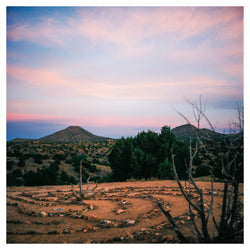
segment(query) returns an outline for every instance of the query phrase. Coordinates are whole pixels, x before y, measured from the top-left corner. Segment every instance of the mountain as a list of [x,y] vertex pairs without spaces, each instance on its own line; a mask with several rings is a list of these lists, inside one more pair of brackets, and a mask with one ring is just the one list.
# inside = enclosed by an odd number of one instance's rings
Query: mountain
[[97,142],[110,140],[112,138],[100,137],[102,136],[97,136],[82,128],[78,126],[71,126],[59,131],[53,134],[43,137],[39,139],[42,142]]
[[192,125],[188,124],[171,129],[173,130],[170,130],[174,133],[177,139],[187,141],[194,139],[198,138],[196,137],[198,136],[203,139],[209,139],[207,138],[217,139],[221,139],[228,135],[217,133],[217,132],[207,129],[199,129]]

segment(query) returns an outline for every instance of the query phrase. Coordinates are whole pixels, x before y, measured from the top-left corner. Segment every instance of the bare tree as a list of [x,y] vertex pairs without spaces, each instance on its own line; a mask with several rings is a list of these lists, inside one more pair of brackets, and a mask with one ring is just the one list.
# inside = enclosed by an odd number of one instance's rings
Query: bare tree
[[[243,216],[239,216],[237,212],[238,206],[240,206],[239,193],[239,184],[242,178],[242,171],[241,171],[243,160],[238,158],[243,157],[243,112],[242,113],[238,106],[238,123],[234,125],[241,131],[235,137],[231,137],[229,141],[225,144],[223,150],[221,147],[218,154],[220,159],[219,163],[221,168],[222,180],[224,183],[223,198],[221,206],[221,214],[219,222],[217,222],[213,214],[214,193],[213,188],[213,169],[211,166],[211,186],[210,205],[206,210],[203,191],[197,185],[192,175],[193,165],[193,161],[198,152],[200,146],[204,145],[204,144],[198,133],[194,149],[193,147],[192,149],[191,140],[189,146],[188,180],[190,184],[199,196],[199,200],[192,198],[190,190],[185,189],[178,176],[175,165],[175,155],[172,149],[171,153],[172,157],[172,163],[174,174],[181,192],[186,201],[188,202],[191,219],[197,237],[199,242],[207,243],[218,242],[234,242],[235,238],[239,235],[243,236]],[[205,118],[213,132],[214,128],[205,114],[201,99],[198,106],[187,100],[187,101],[192,107],[194,117],[197,123],[197,127],[199,130],[201,118]],[[161,211],[165,214],[169,221],[173,226],[179,239],[183,242],[190,242],[180,231],[177,225],[175,224],[170,212],[165,210],[162,205],[158,202]],[[208,228],[208,223],[211,217],[217,231],[217,235],[210,235]],[[209,148],[203,147],[208,155],[213,159],[214,159],[213,153],[209,152]],[[194,211],[198,214],[198,219],[200,220],[201,228],[198,227]],[[189,124],[191,124],[188,118],[182,114],[178,112]],[[209,140],[211,141],[218,146],[216,142]]]
[[87,186],[86,190],[83,190],[82,187],[82,160],[80,160],[80,168],[79,173],[80,171],[79,184],[79,192],[75,191],[73,184],[72,186],[72,191],[74,196],[80,201],[92,198],[99,192],[104,189],[102,189],[95,191],[95,190],[97,187],[97,181],[95,186],[91,189],[89,189],[90,184],[89,179],[90,181],[90,176],[88,177],[87,182]]

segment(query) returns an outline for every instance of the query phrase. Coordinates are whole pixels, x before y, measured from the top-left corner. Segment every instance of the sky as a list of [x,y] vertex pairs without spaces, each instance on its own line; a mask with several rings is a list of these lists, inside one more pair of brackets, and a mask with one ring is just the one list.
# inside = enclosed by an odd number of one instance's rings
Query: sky
[[[244,24],[243,7],[7,7],[7,53],[7,140],[18,138],[39,138],[72,125],[78,125],[98,135],[116,138],[123,136],[133,136],[143,130],[160,131],[161,126],[168,125],[172,128],[187,123],[177,112],[185,114],[194,123],[192,109],[186,99],[198,104],[200,96],[206,105],[206,114],[216,129],[221,131],[228,127],[229,122],[236,119],[236,105],[243,106],[243,59],[244,51],[243,42]],[[202,127],[209,127],[204,121]]]

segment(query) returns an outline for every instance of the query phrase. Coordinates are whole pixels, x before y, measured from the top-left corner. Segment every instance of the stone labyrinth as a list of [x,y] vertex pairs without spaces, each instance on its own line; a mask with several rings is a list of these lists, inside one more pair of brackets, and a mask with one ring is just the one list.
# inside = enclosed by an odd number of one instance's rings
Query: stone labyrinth
[[[174,185],[151,185],[144,183],[141,187],[132,183],[125,184],[108,188],[108,184],[103,185],[104,189],[91,199],[80,202],[74,197],[70,186],[54,186],[27,188],[9,188],[7,191],[7,243],[120,243],[149,243],[178,242],[174,232],[167,220],[155,203],[156,200],[160,200],[166,209],[171,209],[171,213],[175,217],[177,224],[183,226],[190,221],[190,217],[188,213],[188,208],[177,186],[171,182]],[[215,196],[221,197],[221,188],[214,191]],[[209,189],[203,189],[209,195]]]

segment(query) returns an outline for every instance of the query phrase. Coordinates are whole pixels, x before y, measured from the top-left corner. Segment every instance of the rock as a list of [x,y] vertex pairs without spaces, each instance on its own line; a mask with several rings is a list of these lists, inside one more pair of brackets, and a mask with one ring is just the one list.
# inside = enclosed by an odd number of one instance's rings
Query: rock
[[119,208],[116,212],[116,214],[126,213],[125,212],[127,211],[120,209]]
[[45,212],[40,212],[40,216],[43,217],[45,217],[49,215]]
[[64,229],[63,232],[63,234],[71,234],[71,231],[68,229]]
[[110,220],[104,220],[99,223],[101,224],[111,224],[113,222]]
[[90,204],[89,207],[90,210],[94,210],[94,205],[92,204]]
[[118,227],[119,226],[119,222],[112,222],[112,226],[114,227]]
[[51,202],[56,201],[59,199],[56,197],[47,197],[43,200],[48,201],[53,201]]
[[130,225],[134,225],[135,224],[135,220],[128,219],[124,222]]
[[54,208],[53,211],[64,211],[64,208]]

